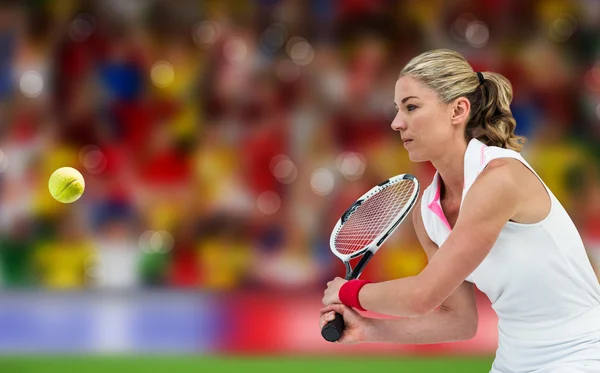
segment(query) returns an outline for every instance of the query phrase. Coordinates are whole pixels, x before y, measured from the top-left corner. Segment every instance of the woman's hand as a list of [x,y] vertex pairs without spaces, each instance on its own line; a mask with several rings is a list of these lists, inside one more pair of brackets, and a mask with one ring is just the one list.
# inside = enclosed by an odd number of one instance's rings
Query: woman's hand
[[339,313],[343,316],[345,327],[341,337],[337,342],[347,344],[352,344],[364,342],[367,342],[373,330],[373,319],[363,317],[351,308],[341,304],[333,304],[320,309],[321,314],[319,324],[321,329],[330,321],[335,318],[335,312]]
[[324,296],[322,300],[323,305],[326,306],[334,304],[341,304],[339,297],[339,291],[343,284],[348,281],[336,276],[335,279],[327,283],[327,288],[324,293]]

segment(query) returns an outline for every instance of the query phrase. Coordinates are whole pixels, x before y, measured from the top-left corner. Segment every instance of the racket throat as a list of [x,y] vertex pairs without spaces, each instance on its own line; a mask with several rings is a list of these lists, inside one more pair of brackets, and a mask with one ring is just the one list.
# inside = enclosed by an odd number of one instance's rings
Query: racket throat
[[353,271],[349,261],[344,261],[344,264],[346,268],[346,274],[345,279],[348,280],[352,279],[352,273]]
[[367,251],[361,258],[360,260],[353,270],[349,271],[351,268],[349,262],[345,262],[346,268],[346,272],[347,270],[346,280],[356,279],[359,277],[363,270],[365,265],[369,262],[373,255],[372,251]]

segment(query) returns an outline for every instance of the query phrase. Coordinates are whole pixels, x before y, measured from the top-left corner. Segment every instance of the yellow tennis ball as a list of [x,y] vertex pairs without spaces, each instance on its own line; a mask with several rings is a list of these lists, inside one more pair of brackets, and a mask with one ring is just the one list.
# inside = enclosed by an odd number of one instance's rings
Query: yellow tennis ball
[[63,167],[56,170],[50,177],[48,185],[50,193],[57,201],[64,203],[71,203],[79,199],[83,193],[85,188],[85,184],[84,179],[81,173],[75,169],[70,167]]

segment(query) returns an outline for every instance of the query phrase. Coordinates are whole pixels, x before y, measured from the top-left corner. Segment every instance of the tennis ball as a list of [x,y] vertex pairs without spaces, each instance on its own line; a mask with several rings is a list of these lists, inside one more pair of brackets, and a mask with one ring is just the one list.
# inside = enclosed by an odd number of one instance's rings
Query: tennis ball
[[70,167],[63,167],[58,169],[50,176],[48,185],[50,193],[57,201],[64,203],[71,203],[79,199],[84,192],[85,184],[84,179],[81,173],[75,169]]

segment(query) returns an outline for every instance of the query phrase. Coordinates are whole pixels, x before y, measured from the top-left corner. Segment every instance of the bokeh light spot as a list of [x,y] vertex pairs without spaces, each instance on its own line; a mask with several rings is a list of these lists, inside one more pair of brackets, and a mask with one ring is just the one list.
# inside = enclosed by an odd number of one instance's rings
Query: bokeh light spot
[[169,62],[165,61],[158,61],[151,67],[151,78],[154,85],[160,88],[165,88],[171,85],[174,79],[175,74],[173,67]]
[[480,21],[471,21],[467,27],[465,34],[466,39],[468,44],[473,47],[478,48],[484,47],[488,43],[489,39],[489,31],[488,26],[484,23]]
[[20,82],[20,89],[23,94],[28,97],[33,98],[38,96],[43,92],[44,81],[42,76],[38,71],[30,70],[25,72],[21,75]]
[[267,215],[273,214],[277,212],[281,206],[281,200],[280,196],[276,193],[272,191],[265,191],[258,196],[257,203],[258,209],[263,213]]
[[333,173],[327,169],[323,168],[319,168],[312,173],[311,180],[311,185],[313,192],[320,196],[325,196],[329,194],[333,191],[335,181]]

